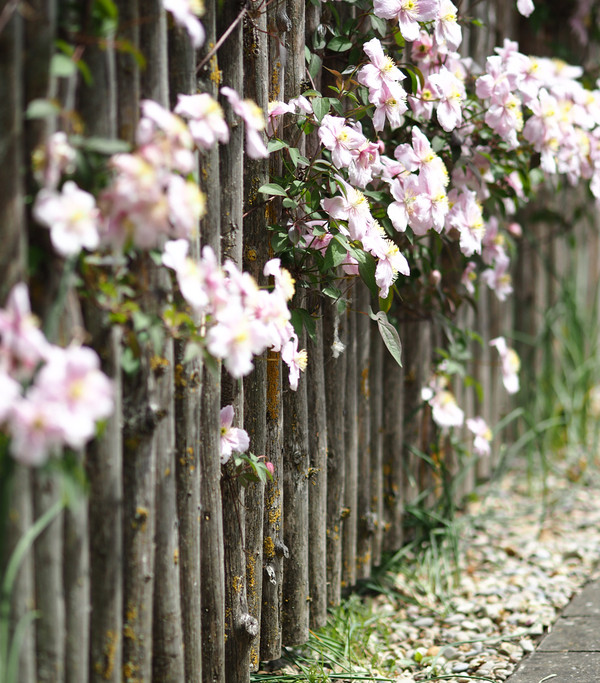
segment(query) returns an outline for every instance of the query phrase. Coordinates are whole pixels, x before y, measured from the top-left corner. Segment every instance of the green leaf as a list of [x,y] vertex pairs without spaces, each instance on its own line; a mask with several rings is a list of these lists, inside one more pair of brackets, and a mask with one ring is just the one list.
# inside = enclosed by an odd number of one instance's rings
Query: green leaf
[[96,136],[86,137],[75,135],[70,138],[71,143],[75,146],[89,152],[94,152],[110,156],[114,154],[131,152],[131,145],[125,141],[115,138],[105,138]]
[[62,54],[56,54],[52,56],[50,64],[50,75],[60,78],[64,77],[67,78],[73,76],[77,71],[77,67],[74,61],[66,55]]
[[279,185],[275,183],[268,183],[261,186],[258,190],[259,192],[270,195],[283,196],[287,196],[287,192]]
[[330,242],[327,248],[324,259],[324,266],[325,270],[331,270],[345,262],[347,259],[347,249],[339,241],[334,238]]
[[284,141],[277,138],[272,138],[274,139],[269,140],[267,144],[267,149],[269,153],[271,153],[279,150],[288,147],[288,143]]
[[379,294],[379,290],[375,280],[376,262],[372,255],[361,248],[351,246],[351,253],[358,262],[359,266],[359,273],[362,279],[368,287],[374,298],[378,298]]
[[384,311],[385,313],[389,312],[393,300],[394,292],[392,287],[390,287],[387,297],[383,299],[379,296],[379,304],[380,310]]
[[343,52],[351,49],[353,45],[352,41],[345,36],[336,36],[331,39],[327,45],[328,49],[329,49],[335,52]]
[[370,317],[377,322],[379,331],[383,341],[386,347],[401,368],[402,366],[402,362],[401,358],[402,350],[402,345],[397,330],[389,321],[385,312],[380,310],[376,315],[371,311],[369,312]]
[[324,287],[322,291],[324,295],[329,297],[335,300],[341,299],[342,293],[340,289],[331,285],[329,285]]
[[290,209],[296,209],[298,206],[298,204],[294,199],[287,197],[283,199],[282,203],[283,207]]
[[39,119],[52,117],[60,113],[60,107],[54,102],[47,99],[34,99],[28,105],[24,116],[28,119]]
[[330,107],[330,102],[329,98],[319,97],[313,98],[311,103],[313,108],[313,111],[318,122],[320,123],[326,114],[328,114]]
[[308,335],[312,340],[316,340],[316,322],[307,310],[302,308],[297,308],[292,311],[291,316],[291,322],[297,335],[300,336],[303,328],[305,329]]
[[371,15],[370,18],[373,29],[377,31],[381,35],[379,36],[385,37],[387,33],[387,22],[383,19],[374,15]]
[[308,65],[308,71],[311,77],[314,79],[318,76],[322,69],[323,62],[321,58],[317,55],[311,52],[311,56]]

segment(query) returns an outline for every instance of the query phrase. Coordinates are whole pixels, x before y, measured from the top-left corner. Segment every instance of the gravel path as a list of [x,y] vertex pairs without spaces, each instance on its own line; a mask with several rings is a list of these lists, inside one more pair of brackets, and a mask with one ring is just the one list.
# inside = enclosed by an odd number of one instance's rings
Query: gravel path
[[504,681],[513,671],[517,663],[534,650],[539,639],[555,621],[572,596],[590,579],[598,576],[596,567],[600,559],[600,481],[586,486],[570,482],[567,476],[549,476],[545,507],[540,495],[530,495],[521,477],[512,475],[501,484],[491,485],[479,501],[471,503],[461,519],[461,571],[458,586],[440,603],[438,598],[419,595],[421,582],[413,583],[403,575],[396,576],[397,588],[408,596],[417,594],[421,605],[399,607],[384,596],[373,598],[373,610],[389,623],[392,638],[369,643],[370,651],[388,648],[384,660],[394,659],[402,671],[397,671],[396,683],[411,683],[449,675],[459,683],[475,680]]

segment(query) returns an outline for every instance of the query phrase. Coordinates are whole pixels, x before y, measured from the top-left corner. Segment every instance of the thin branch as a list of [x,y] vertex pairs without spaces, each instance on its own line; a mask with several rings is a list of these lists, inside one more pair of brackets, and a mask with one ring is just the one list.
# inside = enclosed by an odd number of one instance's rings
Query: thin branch
[[196,72],[197,73],[204,67],[220,48],[238,24],[247,13],[247,7],[244,6],[236,18],[219,39],[217,42],[200,63],[197,67]]

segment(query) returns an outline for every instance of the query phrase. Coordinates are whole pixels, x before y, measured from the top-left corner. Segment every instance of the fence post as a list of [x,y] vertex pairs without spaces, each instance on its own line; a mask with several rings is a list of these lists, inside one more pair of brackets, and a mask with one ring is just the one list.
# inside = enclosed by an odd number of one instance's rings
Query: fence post
[[348,291],[349,306],[346,312],[348,334],[346,348],[346,376],[345,393],[343,397],[345,404],[345,426],[344,433],[345,455],[345,477],[342,542],[342,588],[348,589],[356,584],[356,561],[358,498],[358,440],[357,417],[357,392],[358,388],[357,365],[357,326],[356,322],[357,290],[360,283],[354,282]]
[[[266,227],[266,212],[265,197],[257,190],[269,180],[269,160],[246,158],[244,166],[244,234],[243,267],[262,287],[267,283],[263,271],[265,258],[270,252],[269,232]],[[245,490],[245,522],[246,584],[248,611],[260,624],[262,611],[264,486],[263,482],[256,482]],[[253,18],[244,28],[244,96],[253,100],[266,114],[268,105],[269,66],[267,32],[267,12],[261,0],[250,0],[250,12]],[[257,455],[266,455],[267,449],[266,431],[267,373],[267,352],[255,358],[253,372],[244,379],[244,426],[250,437],[251,451]],[[250,644],[250,671],[258,670],[260,650],[260,628]]]
[[[208,683],[225,683],[225,649],[224,546],[221,491],[220,438],[219,408],[221,399],[220,366],[219,362],[214,369],[203,368],[201,405],[200,442],[201,568],[202,650],[202,680]],[[221,251],[221,221],[219,167],[219,148],[214,148],[202,154],[200,161],[200,179],[202,188],[207,197],[207,212],[202,224],[201,243],[212,248],[219,262]],[[216,98],[222,80],[216,53],[198,74],[202,89]],[[199,54],[204,57],[216,42],[216,2],[212,0],[206,6],[203,22],[206,34],[205,44]]]
[[346,392],[347,338],[347,317],[338,311],[341,302],[325,299],[323,344],[324,368],[328,380],[325,386],[326,398],[327,433],[328,439],[327,454],[327,602],[329,606],[339,605],[341,598],[342,564],[342,531],[345,481],[344,404],[343,398]]
[[372,560],[372,545],[374,529],[374,516],[372,511],[371,488],[372,465],[371,460],[371,422],[370,403],[374,398],[371,388],[373,378],[371,360],[372,349],[371,336],[372,327],[369,312],[371,298],[369,290],[363,282],[358,282],[357,287],[357,311],[356,315],[357,339],[357,455],[358,488],[356,516],[357,520],[357,548],[356,553],[357,579],[366,578],[370,575]]

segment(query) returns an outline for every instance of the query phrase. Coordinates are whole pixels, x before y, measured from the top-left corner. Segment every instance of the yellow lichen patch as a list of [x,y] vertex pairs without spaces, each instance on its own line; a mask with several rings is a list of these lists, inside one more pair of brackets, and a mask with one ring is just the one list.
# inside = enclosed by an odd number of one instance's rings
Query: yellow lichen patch
[[256,586],[256,576],[255,572],[256,568],[256,558],[252,555],[248,555],[246,562],[246,577],[247,587],[253,592]]
[[278,504],[277,506],[270,509],[268,513],[268,519],[270,524],[274,525],[278,524],[281,518],[281,508]]
[[123,628],[123,636],[129,640],[133,641],[137,640],[137,638],[134,630],[131,625],[127,624],[125,624]]
[[179,561],[179,549],[177,548],[175,548],[173,554],[173,560],[175,565],[177,565]]
[[155,355],[150,359],[150,365],[151,369],[154,373],[158,375],[162,374],[166,371],[170,364],[167,358]]
[[255,646],[252,646],[250,650],[250,659],[251,669],[253,670],[257,670],[258,668],[259,663],[259,659],[257,650]]
[[131,663],[132,662],[128,662],[123,665],[123,680],[129,683],[137,683],[138,679],[137,679],[136,675],[138,671],[138,667]]
[[219,69],[218,64],[218,60],[216,54],[211,58],[210,62],[210,80],[217,85],[220,85],[222,81],[222,70]]
[[237,594],[240,594],[243,588],[243,580],[242,576],[234,575],[231,582],[233,591]]
[[111,630],[108,630],[105,635],[105,644],[103,650],[103,661],[94,663],[94,671],[98,674],[105,680],[111,679],[114,670],[115,656],[119,639],[119,634]]
[[137,608],[134,603],[128,602],[127,611],[126,609],[125,618],[127,622],[131,622],[136,621],[138,616]]
[[136,508],[135,516],[131,524],[134,530],[138,529],[145,532],[149,511],[145,508],[140,506]]
[[366,398],[368,398],[370,394],[369,387],[369,370],[368,366],[362,369],[361,376],[361,394]]
[[175,386],[179,388],[185,388],[187,385],[187,380],[186,380],[184,368],[182,364],[176,364],[175,369],[174,378],[175,382]]
[[275,556],[275,546],[272,537],[266,536],[263,542],[263,551],[265,560],[272,560]]

